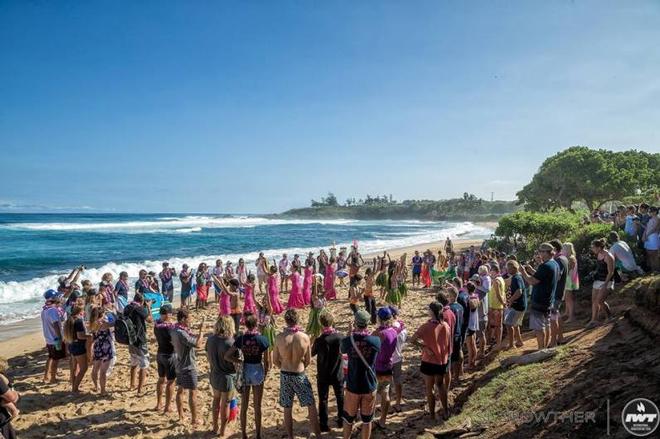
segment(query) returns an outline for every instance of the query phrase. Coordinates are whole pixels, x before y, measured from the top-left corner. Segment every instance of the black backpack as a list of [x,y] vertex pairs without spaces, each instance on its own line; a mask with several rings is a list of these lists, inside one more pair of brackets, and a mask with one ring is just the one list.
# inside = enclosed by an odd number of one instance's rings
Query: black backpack
[[131,319],[127,316],[123,314],[119,314],[115,323],[115,339],[119,344],[128,345],[134,345],[137,339],[136,329],[134,324]]

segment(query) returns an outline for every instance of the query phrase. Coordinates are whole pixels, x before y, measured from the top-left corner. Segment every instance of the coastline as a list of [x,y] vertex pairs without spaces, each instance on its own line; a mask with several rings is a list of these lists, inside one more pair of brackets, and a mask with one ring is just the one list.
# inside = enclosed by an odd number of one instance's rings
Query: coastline
[[[39,318],[32,318],[2,326],[2,330],[0,333],[0,352],[7,358],[12,358],[42,348],[44,343],[41,328],[41,322]],[[416,245],[393,248],[388,251],[392,257],[396,257],[400,256],[404,253],[408,253],[409,257],[416,249],[422,251],[430,248],[435,253],[444,246],[444,241],[430,241]],[[483,239],[459,239],[452,240],[457,250],[469,247],[471,245],[480,245]],[[487,222],[478,224],[491,228],[498,223]],[[367,253],[363,255],[365,259],[374,257],[377,253]],[[177,294],[175,297],[175,304],[179,299]]]

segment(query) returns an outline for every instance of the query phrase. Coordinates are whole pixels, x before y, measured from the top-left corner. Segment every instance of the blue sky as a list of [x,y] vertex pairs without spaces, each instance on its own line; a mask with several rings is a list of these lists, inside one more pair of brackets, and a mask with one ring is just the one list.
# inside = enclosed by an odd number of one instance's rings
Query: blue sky
[[0,205],[14,206],[12,210],[87,208],[125,212],[272,212],[305,205],[332,189],[340,198],[390,192],[398,199],[455,197],[467,191],[486,198],[512,199],[547,156],[572,145],[660,151],[660,1],[576,1],[294,1],[117,1],[61,2],[0,0]]

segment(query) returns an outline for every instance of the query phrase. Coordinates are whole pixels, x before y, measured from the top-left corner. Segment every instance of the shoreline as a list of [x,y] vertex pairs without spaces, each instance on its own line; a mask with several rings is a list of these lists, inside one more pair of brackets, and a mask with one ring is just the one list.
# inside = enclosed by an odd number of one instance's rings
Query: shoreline
[[[58,382],[54,384],[43,384],[44,365],[47,357],[41,330],[0,343],[0,352],[9,360],[9,374],[14,380],[16,389],[22,394],[22,413],[13,423],[20,438],[68,437],[72,434],[81,437],[107,437],[108,431],[114,439],[128,439],[136,437],[163,439],[174,437],[192,437],[209,438],[218,436],[208,433],[212,402],[212,391],[208,378],[209,364],[203,349],[197,350],[197,367],[200,378],[197,395],[197,401],[200,418],[205,426],[195,429],[186,421],[177,423],[175,415],[144,409],[156,405],[156,363],[150,362],[144,393],[138,395],[127,388],[130,361],[128,350],[124,345],[116,344],[116,362],[108,379],[109,395],[104,397],[93,391],[89,372],[83,381],[80,395],[71,395],[68,377],[68,361],[63,361],[58,370]],[[411,416],[415,417],[423,415],[424,396],[420,387],[418,367],[421,352],[412,345],[405,345],[406,361],[403,368],[406,392],[405,413],[393,413],[389,419],[392,426]],[[283,410],[277,403],[280,381],[280,371],[274,367],[266,376],[263,395],[263,437],[281,437]],[[420,327],[425,321],[426,313],[420,311],[434,297],[435,291],[412,287],[400,309],[402,318],[410,328]],[[337,300],[331,301],[325,307],[334,316],[336,329],[343,333],[347,331],[352,315],[347,297],[348,287],[337,285]],[[217,304],[210,303],[208,309],[192,311],[193,326],[204,321],[207,335],[217,314]],[[417,249],[421,251],[429,249],[434,252],[445,245],[443,240],[388,250],[393,259]],[[293,405],[294,436],[307,436],[307,409]],[[454,249],[459,250],[482,243],[482,239],[454,239]],[[317,380],[317,360],[314,356],[306,372],[311,383]],[[240,437],[239,423],[229,423],[227,437]],[[151,324],[147,329],[150,351],[153,355],[156,343]],[[309,317],[309,309],[302,309],[299,314],[302,327],[306,327]],[[275,316],[278,331],[284,326],[283,315]],[[255,431],[254,419],[248,415],[248,431]],[[418,430],[414,427],[410,435],[400,435],[406,439],[415,439]],[[341,432],[335,429],[325,437],[334,438],[341,437]],[[421,428],[431,426],[425,420],[414,421]],[[369,262],[374,253],[364,253],[365,262]],[[336,404],[330,400],[330,412],[335,411]],[[286,303],[288,294],[284,292],[281,298]]]
[[[40,317],[36,317],[3,326],[0,335],[0,352],[7,358],[11,358],[40,349],[44,347]],[[438,249],[444,247],[444,241],[431,241],[411,246],[398,247],[387,250],[393,257],[408,253],[410,259],[412,253],[416,250],[424,251],[428,248],[433,250],[436,254]],[[480,245],[484,239],[465,239],[457,238],[452,241],[456,250],[464,249],[472,245]],[[364,253],[365,263],[371,258],[382,253],[381,251],[376,253]],[[483,225],[492,228],[493,223],[480,223]],[[175,293],[175,305],[178,300],[179,295]]]
[[[23,336],[32,332],[41,330],[41,324],[38,310],[41,308],[41,303],[35,302],[35,311],[22,320],[15,321],[11,323],[4,323],[0,325],[0,342]],[[392,247],[387,248],[387,251],[398,251],[409,250],[430,245],[438,245],[435,241],[438,237],[422,236],[423,242],[411,245],[405,245],[408,243],[398,243],[400,246],[396,244]],[[497,222],[489,221],[478,221],[468,221],[479,227],[490,229],[492,232],[497,226]],[[380,254],[386,249],[386,245],[376,251],[374,248],[373,252],[366,252],[362,255],[366,257],[371,257],[376,254]],[[463,238],[461,234],[456,234],[454,241],[457,243],[469,238]],[[175,292],[175,301],[178,296]],[[178,285],[175,279],[175,287]],[[481,241],[481,237],[477,240]],[[198,257],[192,257],[193,259]]]

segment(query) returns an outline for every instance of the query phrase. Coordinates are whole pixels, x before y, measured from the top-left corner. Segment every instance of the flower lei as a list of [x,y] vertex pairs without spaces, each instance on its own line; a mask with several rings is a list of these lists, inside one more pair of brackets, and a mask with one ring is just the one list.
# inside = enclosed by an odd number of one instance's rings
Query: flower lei
[[296,325],[292,327],[288,327],[284,328],[284,331],[289,333],[294,334],[301,331],[301,330],[300,326]]
[[54,305],[56,304],[50,303],[52,304],[46,304],[42,307],[42,311],[44,311],[51,308],[55,308],[57,310],[59,318],[62,319],[65,315],[65,310],[60,306]]
[[334,327],[324,327],[321,334],[328,335],[334,334],[338,332]]
[[179,329],[185,332],[186,333],[190,336],[194,336],[194,335],[187,326],[188,325],[183,325],[179,323],[177,323],[173,325],[175,329]]
[[355,335],[369,336],[370,334],[369,330],[366,328],[364,329],[356,329],[351,332]]
[[170,329],[174,327],[175,325],[174,323],[170,322],[163,322],[162,320],[158,320],[155,325],[156,328],[166,328]]

